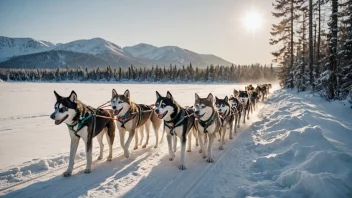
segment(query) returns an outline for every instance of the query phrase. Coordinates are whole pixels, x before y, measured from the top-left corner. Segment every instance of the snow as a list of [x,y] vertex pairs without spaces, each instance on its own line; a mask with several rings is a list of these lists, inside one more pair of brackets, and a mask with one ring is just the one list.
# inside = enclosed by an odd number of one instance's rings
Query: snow
[[[260,110],[250,115],[250,120],[238,130],[234,141],[226,138],[225,151],[217,150],[217,141],[214,147],[215,162],[211,164],[205,162],[198,152],[198,148],[192,142],[192,152],[186,154],[186,162],[187,170],[181,171],[176,167],[179,160],[179,150],[176,154],[176,159],[170,163],[167,154],[167,145],[165,140],[157,149],[153,148],[154,136],[146,149],[133,150],[129,159],[124,158],[117,137],[114,144],[113,162],[94,161],[92,173],[84,175],[85,155],[83,144],[79,147],[73,176],[65,179],[60,175],[68,166],[69,135],[65,126],[56,126],[48,117],[52,110],[55,99],[52,91],[56,90],[63,95],[68,95],[73,88],[78,94],[78,98],[89,105],[96,106],[109,100],[112,87],[122,94],[127,87],[131,92],[131,97],[135,102],[150,104],[155,102],[155,89],[164,95],[168,89],[181,105],[192,105],[195,92],[204,97],[210,92],[219,97],[231,94],[233,88],[244,88],[244,85],[204,85],[190,84],[186,85],[158,84],[88,84],[58,83],[0,83],[0,103],[2,110],[0,114],[0,154],[1,158],[0,169],[0,195],[7,197],[118,197],[122,196],[129,197],[335,197],[352,197],[352,129],[351,110],[338,101],[328,102],[307,92],[297,94],[296,91],[278,90],[271,94],[268,100],[258,106]],[[94,141],[93,159],[97,158],[98,150],[96,141]],[[273,89],[279,89],[275,84]]]

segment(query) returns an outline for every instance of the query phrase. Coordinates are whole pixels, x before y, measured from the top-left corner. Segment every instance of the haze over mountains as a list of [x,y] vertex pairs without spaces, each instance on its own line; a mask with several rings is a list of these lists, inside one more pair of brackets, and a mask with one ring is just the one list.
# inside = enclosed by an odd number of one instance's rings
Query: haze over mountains
[[230,65],[233,64],[215,55],[207,54],[199,54],[195,52],[175,46],[168,46],[158,47],[148,44],[143,43],[122,48],[115,44],[101,38],[96,38],[84,40],[78,40],[62,44],[54,44],[50,42],[37,40],[30,38],[12,38],[0,36],[0,67],[7,68],[42,68],[70,67],[75,67],[79,66],[91,68],[111,66],[125,68],[131,65],[138,67],[151,67],[156,65],[163,66],[175,65],[180,66],[190,64],[203,68],[209,65]]

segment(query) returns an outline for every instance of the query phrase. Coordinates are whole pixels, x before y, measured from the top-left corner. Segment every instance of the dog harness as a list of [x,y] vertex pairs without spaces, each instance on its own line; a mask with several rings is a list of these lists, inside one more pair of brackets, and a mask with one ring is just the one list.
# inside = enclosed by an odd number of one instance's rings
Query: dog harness
[[124,126],[125,124],[136,116],[136,114],[132,114],[130,109],[122,116],[117,117],[117,120],[121,123],[121,127],[124,128],[126,127]]
[[204,129],[204,133],[207,133],[208,132],[207,129],[212,123],[214,121],[215,115],[215,111],[213,111],[213,113],[209,119],[205,121],[203,121],[199,119],[198,118],[198,122]]
[[[170,131],[171,135],[175,135],[174,129],[179,126],[181,126],[181,125],[185,118],[185,110],[182,110],[181,108],[181,112],[174,117],[174,118],[169,121],[165,121],[164,119],[164,126],[165,126],[170,129]],[[177,122],[176,123],[172,122],[180,115],[181,119]]]
[[[96,123],[96,117],[93,112],[88,115],[89,116],[84,117],[80,117],[79,121],[76,123],[72,125],[66,123],[67,127],[71,130],[75,132],[74,133],[77,137],[81,137],[77,134],[85,125],[86,121],[90,119],[92,116],[94,120],[93,125],[93,132],[95,131]],[[74,127],[77,126],[77,128],[75,131]]]

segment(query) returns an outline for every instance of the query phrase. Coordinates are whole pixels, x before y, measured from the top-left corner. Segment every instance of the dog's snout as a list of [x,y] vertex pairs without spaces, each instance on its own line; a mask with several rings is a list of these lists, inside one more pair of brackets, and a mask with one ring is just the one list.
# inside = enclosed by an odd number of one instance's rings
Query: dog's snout
[[112,106],[113,109],[116,110],[116,106]]
[[159,110],[159,109],[156,109],[155,111],[158,115],[160,111]]
[[55,119],[55,113],[52,113],[50,116],[51,119]]
[[200,111],[195,111],[195,115],[196,113],[198,116],[199,112]]

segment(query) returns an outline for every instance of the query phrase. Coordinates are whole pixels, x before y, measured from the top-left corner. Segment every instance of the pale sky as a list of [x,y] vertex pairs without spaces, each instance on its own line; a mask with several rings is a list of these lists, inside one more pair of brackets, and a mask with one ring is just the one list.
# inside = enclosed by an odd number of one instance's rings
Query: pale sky
[[[147,43],[157,46],[174,45],[200,53],[216,55],[236,64],[263,63],[271,63],[272,57],[269,53],[275,49],[269,45],[270,30],[273,19],[271,15],[272,7],[272,0],[161,0],[105,0],[101,1],[63,0],[54,1],[50,0],[0,0],[0,35],[11,37],[29,37],[39,40],[44,40],[56,43],[63,43],[75,40],[99,37],[106,39],[122,47],[143,43]],[[261,16],[262,24],[255,32],[248,30],[243,21],[246,15],[250,11],[257,13]]]

